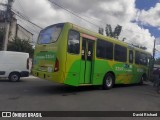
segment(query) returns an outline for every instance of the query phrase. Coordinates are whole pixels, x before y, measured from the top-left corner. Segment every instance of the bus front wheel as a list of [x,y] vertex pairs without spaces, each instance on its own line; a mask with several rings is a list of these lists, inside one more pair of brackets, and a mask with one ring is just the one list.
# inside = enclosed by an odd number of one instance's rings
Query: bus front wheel
[[114,75],[110,73],[107,73],[104,78],[103,82],[103,86],[102,86],[104,90],[111,89],[113,87],[115,79]]

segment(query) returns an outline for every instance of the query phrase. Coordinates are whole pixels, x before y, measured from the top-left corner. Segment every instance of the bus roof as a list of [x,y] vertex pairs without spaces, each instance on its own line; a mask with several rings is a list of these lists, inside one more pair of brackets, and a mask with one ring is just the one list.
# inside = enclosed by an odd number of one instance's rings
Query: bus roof
[[[74,29],[82,33],[93,36],[94,37],[101,39],[106,40],[106,39],[114,43],[117,43],[123,46],[127,47],[131,47],[131,48],[144,53],[149,54],[151,55],[152,54],[148,52],[139,48],[135,47],[134,46],[127,43],[114,38],[106,36],[103,35],[92,31],[85,28],[79,26],[75,24],[69,22],[65,22],[63,23],[57,23],[60,24],[68,24],[69,25]],[[52,26],[51,24],[50,26]]]

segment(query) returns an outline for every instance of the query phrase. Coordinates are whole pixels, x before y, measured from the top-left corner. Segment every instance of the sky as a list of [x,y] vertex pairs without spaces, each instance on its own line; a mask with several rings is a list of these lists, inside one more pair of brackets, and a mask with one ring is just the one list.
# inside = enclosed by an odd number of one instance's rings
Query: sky
[[[136,8],[140,10],[141,10],[141,11],[144,16],[143,16],[144,18],[141,18],[141,20],[138,25],[141,26],[145,27],[143,28],[145,29],[149,29],[149,31],[151,34],[151,35],[155,37],[156,41],[156,48],[158,51],[156,53],[156,57],[160,57],[160,51],[159,53],[160,45],[159,47],[160,43],[160,18],[159,19],[160,13],[160,0],[145,0],[145,2],[141,2],[141,0],[136,0]],[[148,12],[148,13],[146,12],[147,10]],[[144,19],[145,17],[147,19]],[[148,20],[147,18],[148,16]]]
[[[73,12],[80,17],[85,19],[90,22],[83,21],[85,20],[79,18],[72,14],[57,6],[52,4],[47,0],[15,0],[13,5],[13,9],[17,11],[31,21],[44,28],[45,27],[54,24],[62,22],[71,22],[78,25],[93,31],[97,32],[99,27],[105,28],[106,24],[110,24],[113,30],[117,24],[122,26],[122,30],[119,41],[126,37],[125,42],[132,44],[139,45],[147,47],[147,51],[151,52],[152,54],[154,41],[156,38],[156,50],[160,51],[160,0],[82,0],[67,0],[51,0],[57,4]],[[36,38],[40,30],[41,29],[37,28],[23,20],[17,17],[18,23],[30,31],[35,34],[34,41],[36,41]],[[157,51],[155,56],[160,57],[160,52]]]

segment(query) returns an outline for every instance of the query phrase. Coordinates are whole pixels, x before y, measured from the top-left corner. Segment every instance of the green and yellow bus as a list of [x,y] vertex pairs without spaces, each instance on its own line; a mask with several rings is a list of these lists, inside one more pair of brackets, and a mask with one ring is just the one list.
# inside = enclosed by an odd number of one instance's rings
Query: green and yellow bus
[[120,41],[88,30],[68,22],[64,23],[55,24],[45,28],[40,32],[36,47],[35,48],[33,64],[32,73],[35,76],[44,79],[54,81],[56,82],[74,86],[97,85],[102,85],[103,89],[108,89],[112,88],[114,84],[128,84],[141,83],[148,78],[150,72],[149,67],[149,60],[151,56],[149,53]]

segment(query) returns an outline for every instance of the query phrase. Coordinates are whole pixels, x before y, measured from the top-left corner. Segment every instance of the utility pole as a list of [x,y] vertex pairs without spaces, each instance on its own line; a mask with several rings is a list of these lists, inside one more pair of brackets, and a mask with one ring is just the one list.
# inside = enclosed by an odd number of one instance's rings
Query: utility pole
[[6,8],[5,22],[5,31],[4,44],[3,50],[6,51],[7,49],[9,34],[10,24],[12,17],[12,15],[11,8],[14,1],[15,0],[8,0],[8,4],[6,5],[7,9]]
[[156,39],[154,41],[153,54],[153,59],[155,62],[155,51],[156,51],[155,47]]
[[150,70],[150,78],[153,79],[153,73],[152,75],[153,71],[153,70],[155,62],[155,54],[156,48],[155,50],[156,38],[154,41],[153,54],[153,58],[152,56],[150,67],[151,67]]

